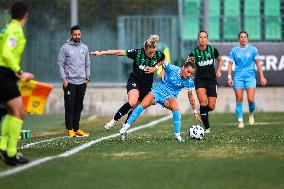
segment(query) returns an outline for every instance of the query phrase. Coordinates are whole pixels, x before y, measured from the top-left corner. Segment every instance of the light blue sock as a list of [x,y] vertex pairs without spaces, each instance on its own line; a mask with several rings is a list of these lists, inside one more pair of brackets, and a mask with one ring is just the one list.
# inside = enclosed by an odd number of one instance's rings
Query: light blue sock
[[256,105],[255,100],[253,103],[249,103],[249,112],[252,113],[254,112],[256,108]]
[[143,111],[145,109],[140,105],[138,105],[133,111],[130,117],[128,118],[127,123],[131,125],[139,116]]
[[179,110],[175,110],[177,111],[173,111],[173,117],[174,131],[176,133],[180,133],[181,127],[181,112],[180,114]]
[[236,105],[235,110],[236,116],[238,121],[243,120],[243,109],[242,102],[237,102]]

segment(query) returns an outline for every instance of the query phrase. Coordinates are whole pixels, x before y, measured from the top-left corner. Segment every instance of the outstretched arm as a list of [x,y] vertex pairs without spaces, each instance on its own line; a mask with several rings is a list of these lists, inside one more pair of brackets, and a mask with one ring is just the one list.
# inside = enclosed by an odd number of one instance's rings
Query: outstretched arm
[[201,118],[196,109],[195,99],[193,93],[191,89],[189,92],[188,90],[188,96],[189,102],[193,110],[195,119],[200,122],[202,123],[202,122]]
[[125,56],[126,54],[125,50],[109,50],[105,51],[93,51],[89,54],[97,56],[106,55],[114,55],[121,56]]

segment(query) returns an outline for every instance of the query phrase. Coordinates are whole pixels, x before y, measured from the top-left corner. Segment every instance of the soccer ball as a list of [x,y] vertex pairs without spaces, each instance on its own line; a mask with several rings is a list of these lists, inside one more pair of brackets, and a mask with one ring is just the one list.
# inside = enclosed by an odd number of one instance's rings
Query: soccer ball
[[199,125],[193,125],[189,130],[189,135],[191,139],[197,139],[201,140],[204,136],[204,129]]

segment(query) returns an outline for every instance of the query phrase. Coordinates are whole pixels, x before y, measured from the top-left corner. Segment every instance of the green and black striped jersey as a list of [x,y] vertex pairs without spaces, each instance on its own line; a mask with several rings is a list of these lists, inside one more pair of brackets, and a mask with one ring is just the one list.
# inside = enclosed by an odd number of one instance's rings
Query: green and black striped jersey
[[196,65],[196,69],[195,78],[209,78],[216,79],[215,69],[214,64],[215,66],[215,60],[219,55],[219,53],[217,49],[212,46],[208,45],[207,44],[207,48],[205,50],[201,50],[197,47],[190,52],[189,57],[194,57]]
[[133,59],[133,70],[131,74],[130,73],[130,77],[132,77],[136,80],[135,81],[141,84],[145,84],[148,86],[152,86],[153,82],[153,75],[155,74],[146,74],[143,70],[147,67],[153,67],[159,62],[164,60],[165,58],[165,54],[157,50],[152,58],[148,58],[145,52],[144,48],[140,48],[142,49],[137,49],[127,50],[126,52],[126,56],[129,58]]

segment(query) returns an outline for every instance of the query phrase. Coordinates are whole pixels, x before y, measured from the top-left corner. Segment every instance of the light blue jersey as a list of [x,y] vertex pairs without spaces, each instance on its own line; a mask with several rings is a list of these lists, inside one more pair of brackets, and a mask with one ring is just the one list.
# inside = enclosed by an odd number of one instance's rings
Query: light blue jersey
[[255,76],[255,64],[254,60],[259,58],[258,50],[254,46],[250,45],[248,45],[244,48],[241,48],[239,45],[231,49],[229,60],[235,63],[235,69],[234,73],[235,77],[250,76],[256,77]]
[[256,86],[255,73],[255,60],[259,58],[258,50],[253,46],[248,44],[245,48],[241,48],[238,44],[238,46],[233,47],[230,53],[230,59],[234,64],[235,62],[234,81],[234,87],[235,89],[246,88],[255,88]]
[[151,91],[151,92],[155,97],[155,102],[164,105],[164,101],[172,97],[177,98],[178,95],[182,88],[186,87],[188,91],[189,90],[193,90],[195,87],[193,80],[190,78],[184,79],[180,77],[181,68],[177,66],[175,66],[166,62],[166,63],[163,64],[165,71],[164,83],[161,79],[155,84]]

